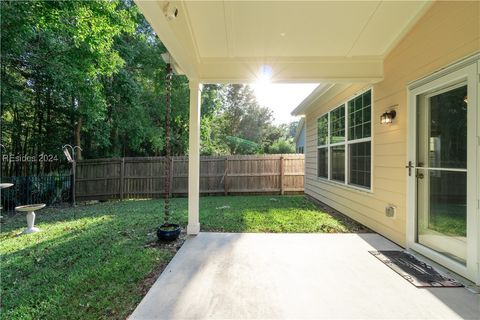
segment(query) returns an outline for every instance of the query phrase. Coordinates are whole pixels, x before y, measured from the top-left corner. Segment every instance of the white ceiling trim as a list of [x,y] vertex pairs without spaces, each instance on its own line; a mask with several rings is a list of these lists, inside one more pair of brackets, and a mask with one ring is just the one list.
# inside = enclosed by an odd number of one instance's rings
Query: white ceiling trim
[[228,4],[228,2],[222,1],[223,8],[224,14],[225,33],[228,57],[234,57],[233,52],[235,52],[235,47],[234,38],[232,35],[233,26],[232,24],[232,20],[227,18],[227,17],[231,16],[231,8]]
[[[261,66],[267,64],[272,67],[273,73],[272,82],[308,82],[312,83],[325,82],[333,82],[348,83],[357,82],[374,83],[383,80],[383,60],[425,12],[431,6],[431,2],[425,5],[412,18],[404,29],[392,39],[386,50],[373,56],[354,55],[350,57],[368,27],[384,2],[379,2],[369,15],[362,27],[357,23],[361,30],[354,38],[350,48],[346,48],[347,55],[338,57],[333,56],[291,56],[284,50],[285,56],[277,57],[262,56],[260,53],[251,57],[235,57],[241,53],[237,51],[235,36],[235,16],[234,3],[229,1],[221,1],[223,7],[218,7],[218,14],[222,14],[222,19],[212,28],[224,28],[218,41],[222,52],[219,58],[208,58],[202,56],[201,45],[195,35],[194,24],[188,4],[184,1],[169,1],[179,9],[179,16],[174,20],[168,20],[163,13],[163,5],[168,1],[158,0],[135,0],[141,10],[177,64],[189,78],[196,79],[205,83],[250,83],[257,80]],[[208,28],[203,30],[204,38],[211,44],[215,44],[216,37],[205,38],[208,34]],[[197,23],[202,23],[200,19]]]
[[180,12],[184,13],[186,18],[186,22],[191,41],[194,48],[195,57],[198,64],[201,60],[199,48],[198,44],[194,35],[193,29],[191,25],[191,19],[188,10],[187,6],[186,6],[184,1],[179,1],[180,7]]
[[376,13],[381,4],[381,2],[380,1],[372,12],[364,25],[356,38],[345,56],[349,57],[352,51],[361,37],[365,30],[368,25],[369,25],[372,18]]
[[[149,1],[135,0],[135,2],[141,10],[147,20],[171,55],[174,61],[187,76],[189,78],[194,79],[198,79],[198,66],[193,55],[187,53],[192,51],[185,49],[185,44],[181,43],[171,26],[171,22],[164,15],[162,6],[163,2],[155,1]],[[175,19],[173,22],[177,22]]]
[[320,57],[288,57],[282,56],[280,57],[221,57],[203,58],[201,59],[202,63],[239,63],[237,62],[246,63],[261,63],[265,64],[272,63],[270,64],[283,63],[349,63],[376,62],[383,61],[383,58],[380,56],[375,56],[347,57],[341,56],[333,57],[335,56],[328,57],[324,56]]
[[406,34],[410,32],[415,25],[425,13],[429,10],[436,0],[426,0],[426,4],[424,6],[399,34],[398,33],[397,37],[392,38],[392,41],[387,45],[387,49],[385,51],[381,56],[382,58],[386,58],[390,53],[400,42],[406,35]]

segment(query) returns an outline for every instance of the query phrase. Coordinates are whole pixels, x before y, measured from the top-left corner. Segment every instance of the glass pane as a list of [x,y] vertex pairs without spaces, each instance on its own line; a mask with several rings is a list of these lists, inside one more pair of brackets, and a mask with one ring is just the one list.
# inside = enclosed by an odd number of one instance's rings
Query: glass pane
[[343,145],[341,146],[337,146],[331,147],[331,179],[343,182],[345,182],[345,146]]
[[363,94],[351,100],[347,103],[348,107],[348,126],[349,124],[348,133],[349,133],[348,138],[350,140],[354,140],[363,138],[367,138],[371,136],[371,91],[368,91]]
[[362,97],[361,95],[356,98],[355,99],[355,110],[357,111],[361,110],[363,104],[362,103]]
[[321,177],[328,178],[328,148],[324,147],[326,148],[319,148],[318,151],[318,177]]
[[363,143],[354,143],[349,146],[349,184],[365,187],[369,188],[371,184],[371,142],[365,142]]
[[318,119],[317,125],[318,127],[317,129],[318,139],[317,146],[326,145],[328,140],[328,114],[326,114]]
[[339,143],[345,141],[345,110],[344,106],[341,106],[332,111],[330,114],[331,129],[330,134],[330,143]]
[[371,91],[368,91],[362,95],[363,100],[363,104],[364,108],[366,106],[370,106],[371,104]]
[[352,100],[351,99],[348,103],[348,113],[350,114],[354,112],[355,111],[354,108],[354,101]]
[[418,166],[437,168],[467,168],[467,105],[466,101],[467,95],[467,86],[466,85],[435,95],[427,94],[420,96],[419,107],[417,108],[418,138],[417,142]]
[[417,205],[418,218],[417,222],[418,230],[418,242],[454,259],[464,264],[466,261],[466,224],[467,210],[466,206],[467,188],[467,176],[466,172],[459,172],[432,170],[417,170],[417,186],[418,190]]
[[371,107],[365,107],[367,108],[363,109],[363,113],[364,121],[366,122],[370,122],[371,120]]
[[364,123],[363,126],[363,137],[370,137],[371,135],[371,124],[369,120],[368,122]]

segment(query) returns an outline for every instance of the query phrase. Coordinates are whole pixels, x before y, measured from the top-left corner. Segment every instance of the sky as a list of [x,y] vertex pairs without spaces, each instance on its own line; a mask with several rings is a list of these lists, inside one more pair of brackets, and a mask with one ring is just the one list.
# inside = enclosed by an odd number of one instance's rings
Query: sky
[[289,123],[300,118],[292,116],[290,114],[319,84],[288,84],[266,83],[257,83],[251,85],[255,92],[255,94],[260,105],[267,107],[273,110],[275,124]]

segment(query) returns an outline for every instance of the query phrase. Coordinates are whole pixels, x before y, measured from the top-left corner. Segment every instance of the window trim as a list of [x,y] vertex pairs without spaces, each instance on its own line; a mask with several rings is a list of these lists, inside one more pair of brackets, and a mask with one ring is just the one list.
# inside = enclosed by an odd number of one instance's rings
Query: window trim
[[[316,167],[317,173],[316,175],[317,179],[329,180],[329,173],[330,175],[329,168],[329,157],[330,159],[329,152],[329,147],[327,146],[321,146],[316,148]],[[318,150],[321,149],[326,149],[327,151],[327,177],[319,176],[319,163]]]
[[[374,183],[373,179],[374,159],[374,121],[374,90],[373,86],[369,86],[344,99],[341,103],[335,104],[335,107],[329,109],[315,118],[316,129],[316,168],[317,172],[316,177],[317,181],[325,182],[337,186],[341,186],[347,189],[352,189],[369,193],[373,193],[373,187]],[[370,137],[353,140],[349,140],[348,102],[369,91],[371,92],[370,111]],[[370,142],[370,186],[366,187],[349,183],[350,174],[349,147],[351,144],[362,143],[364,142]],[[336,180],[332,180],[331,175],[331,156],[330,147],[344,145],[345,147],[345,178],[344,182]],[[330,113],[340,107],[345,108],[345,141],[337,143],[330,144],[331,124],[331,118]],[[327,144],[319,146],[318,143],[318,120],[327,114],[328,118],[328,135]],[[329,177],[322,177],[318,176],[318,164],[319,166],[318,151],[319,148],[327,148],[328,161],[327,176]]]

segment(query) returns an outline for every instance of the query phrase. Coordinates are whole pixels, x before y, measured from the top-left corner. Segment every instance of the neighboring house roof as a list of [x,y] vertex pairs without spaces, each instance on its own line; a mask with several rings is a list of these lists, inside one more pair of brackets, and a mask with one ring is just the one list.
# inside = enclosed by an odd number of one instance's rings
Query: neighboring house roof
[[295,135],[294,140],[296,144],[299,138],[300,138],[303,127],[304,127],[305,119],[303,116],[299,121],[299,122],[297,126]]

